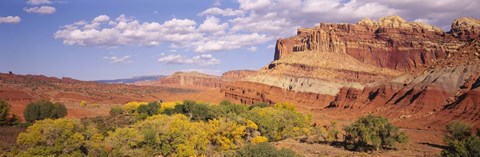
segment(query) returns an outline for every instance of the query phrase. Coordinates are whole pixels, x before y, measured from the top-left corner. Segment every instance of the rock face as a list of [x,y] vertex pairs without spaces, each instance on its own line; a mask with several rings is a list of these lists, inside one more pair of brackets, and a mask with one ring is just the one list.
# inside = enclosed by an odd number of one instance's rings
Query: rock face
[[471,18],[460,18],[455,20],[450,31],[445,32],[438,28],[421,23],[409,22],[397,16],[389,16],[376,21],[369,19],[364,19],[355,24],[329,24],[323,23],[313,28],[300,28],[296,36],[277,40],[274,61],[259,71],[256,75],[244,78],[241,82],[232,83],[226,86],[225,95],[229,99],[246,103],[266,102],[271,103],[286,101],[295,103],[301,107],[339,115],[360,115],[372,113],[386,116],[396,123],[404,127],[427,129],[443,129],[444,125],[453,120],[460,120],[469,122],[480,128],[479,96],[480,92],[480,20]]
[[197,72],[177,72],[173,74],[155,81],[145,82],[144,82],[140,85],[151,86],[181,86],[196,87],[217,88],[221,88],[224,86],[225,82],[221,80],[222,79],[218,76],[209,75]]
[[275,53],[275,61],[297,52],[307,51],[322,52],[327,52],[341,54],[347,54],[361,62],[379,67],[387,68],[405,72],[431,63],[438,59],[445,58],[451,53],[455,53],[459,46],[463,45],[467,41],[475,38],[479,36],[478,27],[479,21],[471,18],[464,18],[456,20],[453,25],[451,33],[445,33],[441,29],[423,24],[414,22],[408,22],[397,16],[389,16],[379,20],[378,22],[368,19],[364,19],[355,24],[329,24],[323,23],[314,28],[306,28],[298,30],[297,36],[278,40]]
[[231,70],[233,71],[228,71],[222,74],[222,80],[227,81],[234,81],[243,79],[249,76],[254,75],[258,72],[257,71],[251,70]]

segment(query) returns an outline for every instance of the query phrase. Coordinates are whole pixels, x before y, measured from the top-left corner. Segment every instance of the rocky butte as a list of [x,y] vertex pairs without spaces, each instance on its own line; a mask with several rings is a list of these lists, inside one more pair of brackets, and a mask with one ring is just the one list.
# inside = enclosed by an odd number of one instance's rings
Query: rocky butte
[[299,29],[296,36],[277,40],[274,61],[257,72],[225,86],[225,97],[235,101],[250,104],[260,102],[274,103],[284,101],[296,103],[301,108],[316,112],[340,115],[361,115],[371,113],[378,114],[389,117],[394,122],[403,127],[435,129],[442,129],[445,124],[453,120],[460,120],[469,122],[478,127],[480,126],[480,36],[480,20],[471,18],[459,18],[453,21],[450,31],[446,32],[436,27],[416,22],[409,22],[398,16],[388,16],[377,20],[363,19],[355,24],[338,24],[322,23],[313,28],[303,28]]

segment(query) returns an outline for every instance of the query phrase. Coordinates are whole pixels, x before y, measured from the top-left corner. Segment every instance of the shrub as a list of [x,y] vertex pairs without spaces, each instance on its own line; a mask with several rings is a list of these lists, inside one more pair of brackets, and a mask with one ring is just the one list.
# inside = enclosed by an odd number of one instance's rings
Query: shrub
[[67,110],[63,104],[50,102],[48,101],[42,100],[37,102],[28,104],[26,107],[24,111],[24,116],[25,120],[29,122],[33,122],[37,120],[42,120],[47,118],[56,119],[64,117],[67,115]]
[[10,107],[8,103],[2,100],[0,100],[0,126],[8,124],[9,121]]
[[187,117],[180,114],[171,116],[161,115],[157,115],[150,117],[145,120],[135,124],[134,128],[145,137],[143,145],[153,150],[154,154],[160,154],[166,156],[199,156],[205,152],[209,143],[208,139],[209,139],[208,133],[204,122],[190,122]]
[[142,104],[138,106],[137,111],[140,114],[145,114],[149,116],[151,116],[156,115],[160,107],[157,102],[151,102],[147,104]]
[[266,137],[262,136],[257,136],[251,139],[251,143],[256,144],[266,142],[268,142],[268,139]]
[[251,144],[246,146],[239,149],[232,155],[230,156],[237,157],[292,157],[299,156],[294,152],[288,149],[283,148],[281,149],[277,149],[272,145],[269,143],[265,142],[263,143],[255,144]]
[[471,131],[471,127],[465,123],[459,122],[453,122],[446,126],[447,132],[444,138],[444,143],[448,145],[447,149],[443,150],[441,155],[447,157],[474,157],[479,156],[480,152],[480,139],[478,129],[477,132],[477,136],[474,136]]
[[262,102],[258,102],[260,103],[256,103],[248,107],[249,110],[251,110],[256,107],[263,108],[270,106],[269,105],[269,104]]
[[231,101],[223,100],[218,107],[220,107],[220,109],[222,113],[218,113],[221,114],[234,114],[239,115],[243,113],[247,112],[248,108],[246,105],[236,104],[229,102]]
[[190,118],[189,119],[197,121],[207,121],[219,117],[218,112],[219,111],[215,111],[215,108],[207,104],[196,103],[196,102],[188,100],[186,100],[181,104],[176,105],[173,109],[169,109],[169,108],[165,109],[163,113],[168,115],[179,114],[183,114]]
[[404,143],[408,142],[408,138],[405,132],[400,132],[398,128],[394,126],[385,118],[378,116],[369,115],[360,118],[355,122],[351,125],[344,128],[344,130],[346,133],[345,138],[346,148],[351,150],[355,150],[364,151],[373,149],[377,151],[381,149],[392,149],[396,148],[396,143]]
[[124,113],[124,109],[121,107],[117,106],[113,106],[110,111],[109,114],[111,116],[116,116],[120,115]]
[[40,120],[31,126],[27,128],[26,132],[19,134],[17,138],[17,143],[22,151],[17,156],[64,156],[68,155],[73,156],[83,156],[83,153],[81,149],[86,143],[86,138],[83,133],[85,129],[78,120],[66,119],[61,118],[61,119],[54,120],[48,119],[44,120]]
[[291,137],[295,137],[308,134],[310,132],[311,116],[305,116],[294,109],[281,107],[275,108],[270,107],[266,108],[259,108],[257,107],[253,109],[242,115],[242,117],[252,120],[256,124],[258,125],[259,130],[263,136],[265,136],[271,141],[277,141],[285,139]]
[[317,126],[313,127],[312,132],[312,133],[314,137],[314,142],[325,142],[330,143],[334,142],[338,140],[338,137],[339,131],[336,126],[336,122],[332,122],[327,126]]

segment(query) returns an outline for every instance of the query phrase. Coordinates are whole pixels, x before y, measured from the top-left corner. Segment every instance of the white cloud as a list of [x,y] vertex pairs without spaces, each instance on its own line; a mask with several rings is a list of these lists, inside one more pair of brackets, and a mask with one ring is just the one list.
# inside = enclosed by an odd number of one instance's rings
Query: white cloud
[[106,15],[99,15],[101,16],[97,16],[97,17],[93,19],[92,23],[99,23],[106,22],[110,21],[110,18]]
[[32,5],[36,5],[47,4],[51,4],[52,2],[48,0],[28,0],[27,3],[27,4]]
[[129,18],[124,15],[120,16],[114,20],[110,20],[109,16],[101,15],[94,19],[89,23],[84,21],[80,21],[73,24],[64,26],[54,34],[54,38],[63,40],[64,44],[69,45],[94,46],[103,46],[112,47],[124,45],[130,45],[149,46],[158,45],[162,42],[171,42],[177,45],[183,45],[194,40],[198,40],[202,38],[202,34],[196,32],[196,24],[194,21],[186,19],[182,20],[174,18],[161,24],[156,22],[147,22],[141,23],[135,19]]
[[197,47],[193,50],[196,52],[209,52],[214,51],[231,50],[240,48],[245,47],[249,47],[261,44],[263,44],[271,40],[272,40],[272,38],[266,35],[256,33],[253,33],[249,34],[231,34],[218,37],[214,37],[206,39],[203,40],[196,43],[194,43]]
[[238,0],[239,4],[240,4],[240,8],[244,10],[250,10],[263,9],[267,7],[272,5],[272,0]]
[[[54,34],[54,38],[62,40],[64,44],[69,45],[115,47],[126,45],[147,46],[156,46],[162,44],[169,44],[171,49],[177,49],[181,51],[194,51],[199,53],[240,49],[246,50],[253,47],[259,47],[266,43],[273,44],[273,40],[294,35],[299,27],[312,27],[321,22],[330,23],[355,23],[362,18],[376,19],[389,15],[399,15],[409,21],[418,21],[438,26],[445,29],[449,28],[454,18],[469,16],[479,19],[480,13],[480,0],[465,0],[461,1],[451,0],[426,0],[422,1],[410,0],[384,0],[380,1],[374,0],[237,0],[239,7],[231,8],[221,8],[217,5],[205,10],[197,15],[205,17],[204,21],[196,21],[189,19],[173,19],[161,22],[142,22],[130,17],[122,15],[114,19],[103,14],[92,20],[83,20],[64,26]],[[266,48],[274,48],[272,45]]]
[[110,63],[121,63],[125,64],[132,63],[134,62],[130,60],[131,56],[127,55],[128,56],[118,57],[113,55],[113,56],[108,57],[106,56],[102,59],[106,60]]
[[142,22],[122,15],[114,20],[105,15],[100,15],[90,22],[84,21],[79,21],[69,25],[64,26],[54,34],[54,38],[63,40],[63,43],[67,45],[94,46],[115,47],[125,45],[152,46],[156,46],[163,42],[171,44],[171,48],[177,49],[181,48],[194,50],[196,52],[206,52],[228,50],[238,49],[244,47],[250,47],[267,42],[273,39],[273,38],[264,34],[254,33],[247,33],[227,32],[228,27],[228,23],[221,23],[219,18],[211,16],[207,17],[205,21],[198,26],[195,21],[187,19],[178,19],[174,18],[161,24],[156,22]]
[[56,9],[56,8],[49,6],[41,6],[39,7],[34,7],[28,8],[24,8],[24,12],[25,11],[29,13],[47,14],[51,14],[55,13]]
[[209,65],[213,65],[220,64],[220,60],[219,60],[215,58],[210,54],[204,54],[196,56],[195,56],[191,58],[182,56],[183,55],[172,55],[164,56],[158,59],[158,62],[161,62],[167,64],[192,64],[204,66]]
[[207,32],[217,34],[223,34],[228,27],[229,27],[228,23],[224,23],[220,24],[220,19],[216,18],[217,17],[209,16],[211,17],[207,17],[205,21],[199,26],[199,31],[202,32]]
[[221,9],[217,7],[212,7],[214,8],[210,8],[198,14],[200,16],[214,15],[231,16],[243,15],[244,13],[244,11],[242,10],[234,10],[231,8]]
[[19,23],[21,20],[22,19],[18,16],[9,16],[5,17],[0,17],[0,24],[3,23]]
[[247,49],[248,51],[252,52],[256,52],[258,48],[256,47],[251,47]]

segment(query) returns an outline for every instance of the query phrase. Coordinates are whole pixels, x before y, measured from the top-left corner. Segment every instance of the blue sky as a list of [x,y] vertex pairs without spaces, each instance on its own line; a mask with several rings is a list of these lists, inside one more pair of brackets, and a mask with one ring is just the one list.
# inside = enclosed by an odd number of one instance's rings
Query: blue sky
[[459,2],[449,0],[401,1],[387,0],[379,2],[371,0],[346,1],[342,0],[141,0],[27,0],[0,0],[0,72],[12,71],[18,74],[39,74],[60,77],[70,77],[83,80],[90,80],[124,78],[133,76],[167,74],[177,71],[189,71],[194,70],[217,75],[229,70],[242,69],[259,69],[273,60],[274,46],[276,39],[294,35],[297,27],[311,27],[320,22],[355,22],[364,17],[375,19],[388,15],[399,15],[407,20],[428,23],[448,31],[453,19],[466,16],[478,18],[480,5],[476,0],[467,0]]

